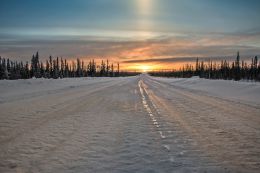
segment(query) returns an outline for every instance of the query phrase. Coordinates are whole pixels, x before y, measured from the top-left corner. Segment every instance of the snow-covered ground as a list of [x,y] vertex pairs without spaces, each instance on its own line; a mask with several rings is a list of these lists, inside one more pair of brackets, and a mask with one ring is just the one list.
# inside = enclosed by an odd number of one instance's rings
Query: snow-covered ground
[[224,98],[235,101],[233,100],[244,102],[248,102],[248,103],[260,105],[260,82],[256,82],[252,81],[248,82],[244,81],[220,80],[210,80],[197,77],[192,77],[194,78],[155,78],[161,82],[165,82],[171,84],[172,86],[184,88],[191,90],[189,91],[195,90],[196,92],[200,91],[204,94],[207,94],[221,98]]
[[0,172],[120,172],[254,172],[258,172],[260,167],[260,84],[252,82],[240,82],[217,80],[210,80],[194,78],[188,79],[178,79],[156,78],[145,75],[135,77],[119,78],[86,78],[53,80],[49,79],[37,79],[10,81],[0,81]]

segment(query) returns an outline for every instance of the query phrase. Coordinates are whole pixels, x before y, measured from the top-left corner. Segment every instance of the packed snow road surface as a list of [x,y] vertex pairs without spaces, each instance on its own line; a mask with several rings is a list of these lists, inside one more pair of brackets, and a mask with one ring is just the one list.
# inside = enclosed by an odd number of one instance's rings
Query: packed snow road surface
[[123,78],[94,78],[47,80],[42,79],[32,80],[0,81],[0,172],[30,172],[34,173],[71,172],[175,172],[259,172],[260,166],[260,83],[255,83],[224,81],[213,81],[194,78],[190,79],[175,79],[155,78],[145,75],[135,77]]

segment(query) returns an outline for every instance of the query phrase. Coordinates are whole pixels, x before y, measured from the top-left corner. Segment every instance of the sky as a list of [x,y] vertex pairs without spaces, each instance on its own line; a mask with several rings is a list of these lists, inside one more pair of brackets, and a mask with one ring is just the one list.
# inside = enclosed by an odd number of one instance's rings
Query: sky
[[98,60],[103,59],[108,59],[112,62],[120,62],[127,69],[153,68],[154,69],[171,68],[180,64],[194,61],[195,57],[207,58],[233,58],[238,50],[243,57],[247,58],[251,56],[260,55],[260,0],[225,0],[22,0],[0,0],[0,56],[25,61],[29,61],[33,53],[39,51],[41,58],[46,59],[50,55],[62,57],[69,59],[81,58],[87,60],[94,58]]

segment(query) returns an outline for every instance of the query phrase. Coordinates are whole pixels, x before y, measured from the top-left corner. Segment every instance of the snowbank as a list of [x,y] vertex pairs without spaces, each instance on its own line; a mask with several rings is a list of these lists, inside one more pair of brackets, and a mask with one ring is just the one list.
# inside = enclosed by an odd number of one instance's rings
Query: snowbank
[[248,104],[260,105],[260,83],[258,82],[235,81],[225,80],[214,80],[204,79],[196,77],[190,78],[160,78],[156,77],[155,79],[162,82],[165,82],[173,86],[185,88],[190,90],[194,90],[201,91],[209,95],[210,95],[222,98],[236,101],[250,103]]
[[74,78],[52,79],[46,79],[42,78],[38,79],[29,79],[23,80],[25,79],[13,80],[0,80],[0,103],[1,103],[16,99],[20,99],[24,97],[36,96],[37,95],[42,95],[61,90],[62,89],[76,88],[81,86],[94,84],[100,82],[107,82],[117,80],[117,78],[93,77],[87,77],[85,78]]

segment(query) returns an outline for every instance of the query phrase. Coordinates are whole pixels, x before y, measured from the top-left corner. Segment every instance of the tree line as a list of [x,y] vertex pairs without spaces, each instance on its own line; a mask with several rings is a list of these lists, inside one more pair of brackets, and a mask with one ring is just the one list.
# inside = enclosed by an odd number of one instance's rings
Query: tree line
[[12,60],[0,57],[0,79],[12,79],[10,80],[18,79],[41,78],[55,78],[53,79],[61,78],[84,77],[113,77],[126,76],[137,75],[133,72],[124,72],[120,71],[120,64],[118,63],[115,65],[107,60],[106,61],[102,60],[101,64],[97,64],[94,59],[86,63],[82,60],[78,59],[70,63],[65,59],[57,57],[56,59],[51,56],[47,59],[45,63],[41,62],[39,56],[38,52],[32,56],[31,63],[27,61],[26,63],[22,62],[12,61]]
[[150,75],[155,76],[168,77],[189,78],[193,76],[198,76],[201,78],[214,79],[235,80],[251,80],[260,81],[260,63],[258,62],[258,58],[256,55],[255,57],[251,59],[251,63],[247,63],[246,61],[241,61],[240,56],[238,51],[237,55],[236,60],[232,62],[229,62],[225,60],[222,60],[221,63],[214,62],[210,61],[206,63],[203,61],[199,61],[198,57],[196,60],[195,66],[190,64],[187,64],[178,70],[166,71],[158,71],[150,72]]

